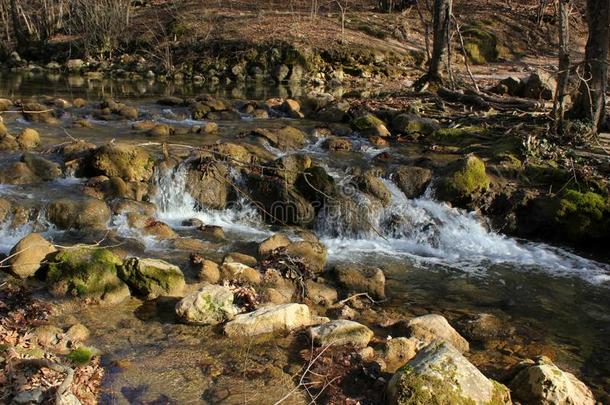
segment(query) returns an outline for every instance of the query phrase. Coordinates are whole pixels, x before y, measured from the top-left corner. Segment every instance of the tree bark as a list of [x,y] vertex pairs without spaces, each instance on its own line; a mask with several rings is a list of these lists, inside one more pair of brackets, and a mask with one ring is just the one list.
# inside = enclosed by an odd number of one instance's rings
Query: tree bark
[[427,77],[428,81],[441,81],[441,72],[440,72],[443,55],[448,44],[449,29],[452,11],[452,0],[435,0],[434,5],[433,30],[433,40],[432,55],[430,61]]
[[555,121],[555,131],[558,135],[563,133],[564,125],[565,101],[570,72],[571,63],[569,51],[570,35],[569,22],[570,4],[570,0],[559,0],[559,7],[558,11],[559,17],[559,36],[560,40],[559,57],[559,72],[557,86],[556,96],[553,109]]
[[608,63],[610,32],[610,0],[587,0],[587,18],[589,31],[585,54],[585,60],[579,94],[571,111],[571,117],[590,120],[596,132],[605,121],[606,116],[605,105],[605,94],[607,87]]

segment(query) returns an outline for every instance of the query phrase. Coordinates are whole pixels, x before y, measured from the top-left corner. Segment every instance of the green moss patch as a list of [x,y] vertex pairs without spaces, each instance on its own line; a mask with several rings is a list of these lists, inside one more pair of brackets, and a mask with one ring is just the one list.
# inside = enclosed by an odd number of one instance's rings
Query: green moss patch
[[92,349],[84,347],[79,347],[81,348],[76,349],[66,356],[69,360],[77,365],[86,365],[93,359],[94,353]]
[[582,193],[575,190],[566,190],[559,199],[557,209],[555,213],[555,220],[565,232],[568,237],[575,240],[582,240],[599,239],[610,235],[610,205],[608,198],[593,192],[588,192]]

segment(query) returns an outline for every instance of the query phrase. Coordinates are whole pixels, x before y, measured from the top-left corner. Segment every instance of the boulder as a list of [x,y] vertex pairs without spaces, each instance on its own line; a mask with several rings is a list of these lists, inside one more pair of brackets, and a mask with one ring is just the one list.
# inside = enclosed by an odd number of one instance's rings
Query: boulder
[[525,80],[524,80],[522,92],[523,97],[536,99],[553,100],[555,93],[557,83],[553,75],[542,70],[538,70],[533,73]]
[[187,171],[187,181],[186,188],[189,193],[196,201],[199,206],[203,208],[222,209],[226,207],[227,201],[231,190],[231,186],[227,179],[229,179],[229,171],[227,167],[224,163],[215,161],[205,157],[201,157],[190,162]]
[[127,106],[123,106],[119,111],[119,115],[124,118],[130,120],[135,120],[138,118],[139,114],[138,109],[134,107]]
[[235,262],[243,264],[248,266],[253,267],[257,266],[258,262],[256,258],[252,256],[239,252],[232,252],[226,255],[225,255],[223,259],[223,263],[228,263]]
[[352,142],[350,139],[335,137],[330,137],[325,140],[322,144],[322,148],[332,151],[350,151],[352,148]]
[[93,151],[89,164],[91,170],[93,175],[104,175],[110,177],[120,177],[126,181],[147,181],[152,177],[154,166],[154,162],[150,155],[143,149],[139,147],[123,144],[112,144],[99,147]]
[[130,295],[128,286],[117,276],[117,268],[122,265],[121,259],[108,250],[83,246],[75,246],[57,253],[50,262],[48,266],[47,281],[50,290],[53,294],[79,297],[106,304],[120,303]]
[[21,148],[26,150],[33,149],[39,146],[41,142],[39,133],[35,130],[30,128],[24,128],[21,132],[16,138],[17,143]]
[[493,89],[493,91],[499,94],[504,94],[512,96],[520,96],[523,91],[523,83],[518,77],[510,76],[499,81],[499,82]]
[[239,310],[234,304],[234,294],[227,286],[207,285],[198,290],[188,295],[178,302],[175,309],[179,319],[185,323],[201,325],[215,325],[232,319],[238,314]]
[[438,404],[467,404],[484,405],[511,404],[509,391],[506,387],[487,378],[457,350],[447,343],[434,342],[422,350],[393,376],[388,385],[388,403],[394,405],[423,404],[433,403]]
[[301,113],[301,107],[298,101],[297,101],[293,99],[287,99],[280,105],[280,110],[288,115],[289,117],[294,118],[303,118],[303,113]]
[[380,201],[382,205],[387,206],[392,200],[392,194],[385,185],[383,181],[372,173],[368,172],[362,175],[354,177],[354,182],[357,186],[359,190],[366,194],[375,198]]
[[268,256],[271,252],[277,249],[288,246],[292,242],[285,234],[277,233],[261,242],[258,247],[258,254],[260,258],[264,258]]
[[261,308],[255,311],[249,313],[237,315],[234,320],[226,324],[224,330],[227,335],[231,337],[247,337],[270,333],[286,333],[299,328],[313,325],[326,320],[311,315],[307,305],[293,303],[289,303]]
[[295,186],[304,197],[313,204],[317,212],[325,203],[328,199],[333,197],[336,193],[336,186],[334,178],[328,174],[324,168],[320,166],[314,166],[303,171],[298,177],[295,183]]
[[165,124],[158,124],[156,125],[155,125],[147,131],[147,135],[153,137],[158,137],[162,138],[164,137],[168,137],[172,134],[172,130],[169,125]]
[[305,143],[305,134],[300,130],[291,126],[287,126],[277,130],[267,129],[256,129],[250,134],[253,136],[262,138],[268,141],[270,145],[283,151],[299,149],[303,147]]
[[59,122],[53,114],[53,109],[39,103],[27,103],[22,106],[24,118],[30,122],[34,122],[50,124],[56,124]]
[[224,262],[220,268],[221,279],[227,281],[234,281],[251,285],[259,285],[262,280],[262,276],[260,272],[253,268],[244,264],[236,262]]
[[561,370],[548,358],[543,356],[521,363],[515,367],[522,370],[518,372],[509,385],[515,398],[523,403],[528,404],[544,405],[551,404],[582,405],[594,405],[597,403],[590,389],[572,374]]
[[269,174],[285,179],[290,184],[294,184],[295,182],[302,172],[310,168],[312,164],[311,158],[309,156],[301,154],[292,154],[281,157],[272,163],[273,169],[268,170]]
[[25,278],[33,276],[40,267],[42,263],[48,255],[57,251],[55,247],[38,233],[32,233],[22,239],[14,246],[10,252],[8,262],[11,273],[20,278]]
[[135,293],[148,299],[154,299],[160,296],[176,296],[180,294],[185,286],[185,281],[184,276],[179,267],[158,259],[143,259],[134,257],[126,259],[118,270],[118,275]]
[[338,294],[335,288],[323,283],[311,280],[307,280],[305,284],[306,297],[314,303],[314,304],[328,307],[332,305],[336,302],[338,298]]
[[430,135],[440,128],[440,126],[435,120],[427,118],[423,118],[411,113],[404,113],[395,116],[392,121],[392,129],[398,133],[406,135]]
[[387,137],[391,135],[387,128],[384,122],[372,114],[367,114],[356,118],[351,122],[351,126],[353,130],[358,132],[361,135],[367,137],[375,136],[382,137]]
[[61,229],[86,229],[91,228],[98,229],[105,228],[111,217],[111,213],[109,208],[104,201],[93,198],[81,198],[77,199],[71,198],[61,198],[54,201],[47,206],[47,217],[49,221]]
[[391,179],[406,196],[406,197],[411,199],[421,197],[432,180],[432,171],[428,169],[419,167],[409,166],[401,166],[394,171],[391,175]]
[[42,180],[47,181],[53,180],[55,178],[61,176],[62,172],[60,165],[56,163],[46,159],[38,155],[27,152],[21,156],[21,162],[25,163],[28,167],[36,176]]
[[212,284],[217,284],[220,280],[221,275],[220,274],[220,270],[218,264],[210,260],[204,259],[199,266],[198,277],[200,281],[206,282]]
[[407,331],[409,336],[417,338],[423,342],[430,343],[438,340],[443,341],[448,343],[461,352],[465,352],[469,351],[469,344],[448,322],[443,316],[436,314],[429,314],[411,319],[407,324]]
[[470,201],[479,194],[486,191],[490,185],[490,179],[486,172],[486,167],[484,162],[479,158],[474,155],[469,155],[464,158],[457,161],[447,167],[447,174],[439,183],[436,191],[437,197],[441,200],[453,203],[458,205],[466,201]]
[[351,345],[355,347],[366,347],[375,334],[367,327],[357,322],[348,320],[334,320],[310,329],[310,335],[315,345],[323,346]]
[[417,338],[411,338],[399,337],[386,340],[382,354],[382,359],[385,365],[385,372],[394,373],[408,362],[415,357],[422,344]]
[[41,180],[31,169],[26,163],[22,162],[16,162],[4,170],[0,170],[0,183],[17,185],[24,184],[32,184],[40,182]]
[[283,253],[291,257],[301,260],[311,270],[315,273],[319,273],[323,272],[328,256],[327,248],[322,243],[307,241],[298,241],[292,243],[284,248]]
[[284,181],[269,177],[252,175],[248,179],[248,184],[251,191],[251,197],[261,211],[265,220],[273,224],[308,226],[313,222],[315,215],[314,209],[310,202],[305,199],[294,187],[289,185]]
[[372,298],[379,299],[385,299],[385,276],[382,270],[378,268],[369,268],[356,265],[339,265],[334,268],[333,274],[339,286],[351,293],[368,293]]

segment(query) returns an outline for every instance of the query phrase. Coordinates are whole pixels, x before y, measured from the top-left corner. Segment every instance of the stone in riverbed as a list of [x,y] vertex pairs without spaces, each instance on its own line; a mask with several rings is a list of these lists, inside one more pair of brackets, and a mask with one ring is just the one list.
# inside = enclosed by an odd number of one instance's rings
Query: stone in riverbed
[[228,287],[213,285],[206,285],[201,289],[186,296],[176,305],[176,313],[180,320],[186,323],[202,325],[215,325],[233,319],[239,311],[237,307],[233,304],[234,298],[234,294]]
[[48,255],[57,251],[55,247],[38,233],[32,233],[19,241],[12,249],[10,253],[8,262],[11,273],[20,278],[25,278],[33,276],[40,267],[42,263]]
[[373,136],[386,137],[390,136],[390,133],[386,127],[385,123],[381,120],[372,114],[368,114],[355,118],[351,123],[352,128],[363,136]]
[[215,161],[205,155],[190,162],[187,172],[187,182],[186,187],[188,192],[195,200],[200,207],[218,209],[225,209],[231,189],[231,185],[227,179],[230,179],[228,167],[223,163]]
[[355,183],[360,190],[361,191],[375,198],[381,202],[383,206],[387,206],[391,202],[392,198],[392,194],[391,193],[380,178],[376,176],[371,172],[367,172],[360,176],[358,176],[354,179]]
[[409,166],[402,166],[392,173],[391,178],[392,180],[408,198],[417,198],[423,195],[432,178],[432,171],[428,169],[419,167]]
[[62,172],[60,165],[56,163],[46,159],[38,155],[27,152],[21,156],[21,162],[25,163],[32,172],[38,177],[42,180],[47,181],[53,180],[55,178],[61,176]]
[[259,258],[264,258],[268,256],[273,251],[279,248],[285,247],[289,245],[291,241],[285,234],[281,233],[277,233],[261,242],[258,247],[258,252]]
[[327,321],[328,319],[312,316],[307,305],[292,303],[261,308],[253,312],[237,315],[235,319],[227,324],[224,329],[225,333],[231,337],[247,337],[270,333],[286,333],[302,327],[309,326]]
[[89,164],[92,175],[104,175],[110,177],[120,177],[127,181],[147,181],[152,177],[154,166],[154,161],[144,149],[134,146],[123,144],[114,144],[102,146],[93,151]]
[[385,276],[382,270],[378,268],[368,268],[355,265],[339,265],[334,268],[334,275],[339,285],[350,293],[366,293],[375,299],[385,299]]
[[395,374],[388,385],[389,405],[400,405],[425,404],[431,403],[440,404],[465,404],[482,405],[511,404],[510,393],[505,386],[488,379],[457,350],[448,343],[434,342],[422,350],[410,361]]
[[250,133],[253,136],[262,138],[268,141],[270,145],[283,151],[299,149],[303,147],[305,143],[305,134],[300,130],[291,126],[287,126],[277,130],[267,129],[256,129]]
[[284,253],[288,256],[299,259],[304,263],[315,273],[319,273],[323,272],[328,257],[328,253],[326,247],[322,243],[306,241],[298,241],[292,243],[284,248]]
[[533,361],[529,360],[521,363],[515,367],[520,370],[509,384],[515,398],[527,404],[538,404],[542,405],[551,404],[582,405],[595,405],[596,401],[590,389],[572,374],[561,370],[549,359],[541,355]]
[[422,342],[415,338],[398,337],[397,338],[388,339],[384,346],[382,359],[385,365],[385,369],[384,371],[392,373],[396,372],[400,368],[404,366],[407,362],[414,358],[422,344]]
[[41,142],[39,133],[35,130],[30,128],[26,128],[21,131],[21,133],[15,138],[20,147],[25,150],[33,149],[39,146]]
[[52,202],[47,207],[47,219],[61,229],[83,229],[92,228],[97,229],[104,228],[110,219],[111,214],[110,210],[104,201],[93,198],[71,199],[73,198],[62,198]]
[[407,331],[409,336],[417,338],[423,342],[430,343],[436,340],[440,340],[449,343],[454,347],[461,352],[465,352],[469,351],[469,344],[448,322],[443,316],[436,314],[430,314],[418,317],[410,320],[407,324]]
[[253,285],[258,285],[262,282],[262,277],[260,272],[244,264],[236,262],[224,262],[220,268],[220,274],[222,280],[231,281],[237,281],[248,284]]
[[490,185],[490,179],[487,174],[485,164],[481,159],[474,155],[469,155],[464,158],[449,165],[447,174],[439,183],[436,192],[438,199],[456,204],[471,200],[478,194],[486,191]]
[[158,259],[142,259],[133,257],[125,260],[118,270],[119,277],[134,291],[139,295],[143,296],[147,299],[154,299],[160,296],[175,296],[180,294],[185,286],[184,276],[179,267]]
[[314,344],[319,346],[340,345],[352,345],[356,347],[367,347],[374,334],[369,328],[357,322],[348,320],[335,320],[310,329],[310,334]]

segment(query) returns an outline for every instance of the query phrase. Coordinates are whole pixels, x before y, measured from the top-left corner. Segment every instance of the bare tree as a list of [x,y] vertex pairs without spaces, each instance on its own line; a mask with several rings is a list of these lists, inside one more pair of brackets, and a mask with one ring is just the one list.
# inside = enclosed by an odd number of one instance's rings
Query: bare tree
[[555,123],[555,131],[557,135],[563,133],[564,125],[565,101],[570,72],[571,64],[569,49],[570,39],[570,30],[569,21],[571,4],[571,0],[559,0],[558,16],[559,18],[559,36],[560,40],[559,55],[559,72],[556,95],[554,102],[553,112]]
[[452,13],[452,0],[434,0],[433,17],[433,43],[431,56],[427,73],[423,76],[415,83],[414,88],[421,90],[428,83],[432,82],[441,83],[442,81],[441,68],[443,56],[449,44],[449,36]]

